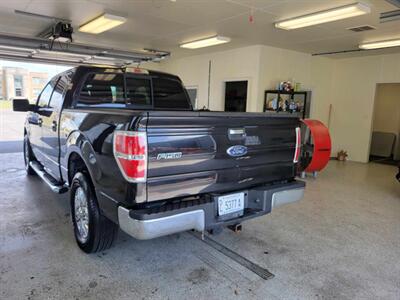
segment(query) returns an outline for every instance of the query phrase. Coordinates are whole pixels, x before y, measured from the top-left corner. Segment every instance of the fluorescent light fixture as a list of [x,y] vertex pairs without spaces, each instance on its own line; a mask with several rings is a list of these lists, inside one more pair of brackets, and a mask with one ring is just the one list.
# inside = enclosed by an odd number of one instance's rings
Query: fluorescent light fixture
[[372,8],[364,4],[360,3],[355,3],[353,4],[347,5],[335,8],[314,13],[301,16],[286,20],[283,20],[275,23],[275,27],[287,30],[295,29],[310,26],[334,21],[348,18],[370,13]]
[[359,47],[361,49],[369,50],[370,49],[377,49],[382,48],[395,47],[400,46],[400,39],[394,39],[392,40],[387,40],[371,42],[360,44]]
[[181,48],[194,49],[211,46],[217,45],[230,42],[231,39],[228,37],[219,36],[216,36],[208,38],[192,41],[192,42],[185,43],[180,45]]
[[100,16],[99,16],[92,20],[84,24],[79,27],[79,31],[88,33],[97,34],[101,33],[105,31],[109,30],[126,22],[126,18],[110,14],[105,13]]

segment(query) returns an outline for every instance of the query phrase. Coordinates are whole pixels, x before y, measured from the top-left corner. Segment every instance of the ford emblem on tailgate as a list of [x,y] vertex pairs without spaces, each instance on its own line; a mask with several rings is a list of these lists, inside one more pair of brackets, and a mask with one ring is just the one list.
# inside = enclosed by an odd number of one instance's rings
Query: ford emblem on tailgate
[[228,153],[227,154],[233,157],[239,157],[247,154],[247,147],[242,145],[236,145],[229,147],[226,152]]

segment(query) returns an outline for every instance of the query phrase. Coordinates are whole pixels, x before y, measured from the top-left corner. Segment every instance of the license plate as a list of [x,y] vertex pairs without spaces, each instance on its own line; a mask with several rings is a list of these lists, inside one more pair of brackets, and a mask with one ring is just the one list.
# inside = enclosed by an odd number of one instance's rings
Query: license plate
[[244,210],[244,193],[234,193],[236,194],[231,194],[218,197],[218,213],[220,216]]

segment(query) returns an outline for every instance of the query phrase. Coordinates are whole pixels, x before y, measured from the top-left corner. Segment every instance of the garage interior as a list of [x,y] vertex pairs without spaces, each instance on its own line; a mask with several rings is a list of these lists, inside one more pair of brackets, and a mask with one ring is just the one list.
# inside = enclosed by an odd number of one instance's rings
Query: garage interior
[[[400,299],[400,184],[396,179],[400,157],[400,0],[367,0],[357,3],[363,12],[353,17],[287,30],[283,21],[354,4],[352,0],[139,0],[126,1],[82,0],[71,1],[31,0],[0,1],[0,65],[1,69],[0,134],[0,299],[158,299],[221,299],[229,297],[243,299]],[[282,81],[290,81],[298,92],[307,92],[309,108],[304,117],[322,121],[329,129],[332,143],[331,159],[327,167],[314,177],[307,175],[305,196],[301,201],[274,210],[271,214],[245,222],[241,233],[226,229],[211,238],[247,261],[266,269],[275,276],[269,279],[262,278],[244,263],[209,245],[191,233],[181,233],[146,241],[137,241],[121,231],[114,247],[101,253],[86,255],[76,246],[72,232],[68,194],[55,195],[40,179],[26,176],[22,148],[25,113],[11,111],[11,98],[23,97],[35,102],[36,91],[24,92],[18,73],[24,68],[33,73],[47,72],[49,76],[81,64],[93,64],[140,67],[179,75],[186,87],[194,108],[221,111],[266,112],[273,105],[266,92],[276,90]],[[120,25],[97,34],[82,31],[85,24],[106,13],[122,20]],[[52,31],[59,22],[73,26],[72,37],[53,37]],[[190,49],[191,43],[211,37],[220,45]],[[6,75],[14,76],[11,94],[7,94]],[[347,152],[347,161],[339,161],[336,154],[341,151]],[[382,41],[392,44],[374,49],[374,44]]]

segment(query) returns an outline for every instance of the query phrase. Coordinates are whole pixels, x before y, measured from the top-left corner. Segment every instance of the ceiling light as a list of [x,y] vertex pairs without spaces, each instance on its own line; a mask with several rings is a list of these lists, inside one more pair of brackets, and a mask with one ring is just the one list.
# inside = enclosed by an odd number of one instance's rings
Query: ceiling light
[[215,36],[209,38],[198,40],[186,43],[180,45],[181,48],[194,49],[205,47],[212,46],[216,45],[230,42],[231,39],[228,37],[219,36]]
[[339,7],[310,14],[301,16],[286,20],[280,21],[275,23],[275,27],[287,30],[295,29],[310,26],[334,21],[348,18],[370,13],[371,11],[370,7],[364,4],[360,3],[356,3],[348,5]]
[[105,14],[102,15],[84,24],[79,27],[79,31],[88,33],[97,34],[101,33],[105,31],[109,30],[126,22],[126,18],[118,16],[105,13]]
[[391,47],[395,47],[400,46],[400,39],[394,39],[392,40],[388,40],[380,41],[365,43],[359,45],[359,48],[368,50],[369,49],[375,49]]

